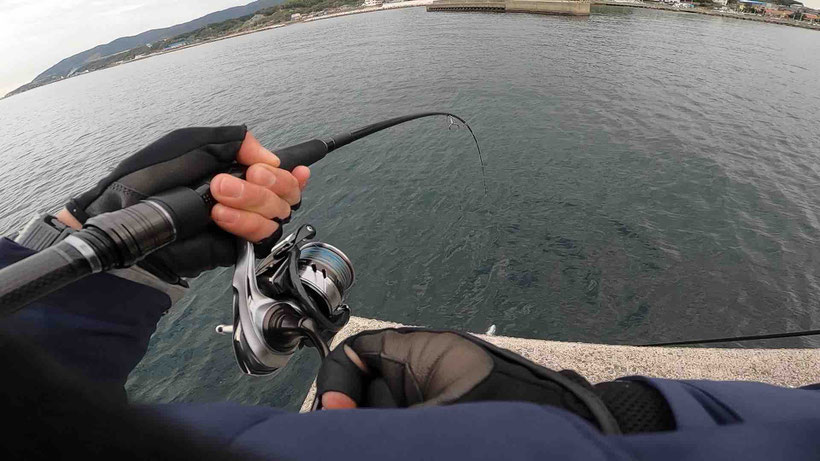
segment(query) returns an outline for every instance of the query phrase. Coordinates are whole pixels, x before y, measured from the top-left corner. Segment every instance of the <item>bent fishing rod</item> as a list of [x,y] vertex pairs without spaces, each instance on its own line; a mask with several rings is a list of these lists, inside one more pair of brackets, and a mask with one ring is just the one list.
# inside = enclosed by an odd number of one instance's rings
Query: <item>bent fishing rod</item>
[[[355,278],[352,265],[341,250],[313,239],[317,233],[312,226],[306,225],[279,242],[257,266],[252,243],[240,241],[234,279],[234,325],[219,325],[216,332],[232,335],[237,359],[243,372],[253,375],[266,375],[281,369],[295,350],[307,341],[323,355],[327,355],[330,339],[348,322],[350,311],[343,301]],[[129,207],[90,218],[81,230],[73,233],[59,243],[10,266],[0,270],[0,317],[16,312],[32,302],[69,284],[92,274],[130,266],[167,244],[197,234],[210,223],[210,211],[215,203],[207,182],[196,188],[176,188]],[[394,126],[424,117],[448,116],[451,129],[457,120],[468,129],[476,146],[481,167],[485,196],[487,192],[485,166],[476,136],[465,120],[449,112],[425,112],[393,118],[324,139],[314,139],[274,151],[280,159],[280,168],[290,171],[300,165],[309,166],[324,158],[327,154],[357,140]],[[781,338],[820,334],[820,330],[645,344],[639,346],[669,346]]]
[[[194,189],[183,187],[173,189],[126,208],[90,218],[79,231],[73,233],[57,244],[5,268],[0,271],[0,317],[14,313],[34,301],[86,276],[110,270],[129,267],[163,246],[199,233],[211,222],[210,211],[216,202],[210,193],[208,182]],[[477,139],[465,120],[449,112],[424,112],[389,119],[324,139],[314,139],[274,151],[280,160],[280,168],[290,171],[300,165],[309,166],[324,158],[327,154],[350,143],[391,127],[417,119],[434,116],[447,116],[451,127],[458,121],[468,129],[477,147],[483,175],[484,165]]]

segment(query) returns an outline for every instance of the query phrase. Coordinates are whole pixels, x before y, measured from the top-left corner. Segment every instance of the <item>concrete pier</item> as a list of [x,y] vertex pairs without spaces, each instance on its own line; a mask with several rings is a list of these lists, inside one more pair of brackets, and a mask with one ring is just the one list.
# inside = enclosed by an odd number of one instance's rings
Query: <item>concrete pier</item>
[[573,15],[583,16],[590,14],[590,0],[517,0],[495,1],[467,0],[439,0],[427,6],[427,12],[455,12],[464,11],[497,12],[527,13],[542,14]]
[[[684,347],[640,347],[564,342],[497,336],[476,335],[498,346],[517,353],[541,365],[555,370],[573,369],[593,383],[613,380],[623,376],[638,375],[675,379],[696,379],[746,381],[755,381],[788,387],[797,387],[820,382],[820,349],[744,349]],[[403,326],[398,324],[365,318],[352,317],[348,325],[335,336],[333,347],[347,337],[362,331]],[[311,387],[301,411],[308,411],[315,394],[315,387]]]

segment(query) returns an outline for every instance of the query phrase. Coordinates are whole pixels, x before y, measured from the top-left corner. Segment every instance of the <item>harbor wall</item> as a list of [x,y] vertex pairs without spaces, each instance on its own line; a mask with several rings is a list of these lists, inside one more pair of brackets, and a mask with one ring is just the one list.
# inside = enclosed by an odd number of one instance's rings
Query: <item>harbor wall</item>
[[449,12],[467,11],[494,12],[529,13],[540,14],[575,15],[585,16],[590,14],[590,0],[510,0],[502,1],[458,0],[441,0],[427,6],[427,11],[434,12],[451,11]]
[[551,14],[568,15],[590,15],[590,1],[543,1],[521,0],[509,0],[504,3],[506,3],[506,12],[521,13]]

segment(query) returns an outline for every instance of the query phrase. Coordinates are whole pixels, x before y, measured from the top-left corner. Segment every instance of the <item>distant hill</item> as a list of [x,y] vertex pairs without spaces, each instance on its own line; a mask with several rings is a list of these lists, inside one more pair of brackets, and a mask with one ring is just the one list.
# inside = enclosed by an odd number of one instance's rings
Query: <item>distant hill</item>
[[209,24],[216,23],[252,14],[259,10],[281,4],[285,0],[257,0],[246,5],[233,7],[212,13],[191,21],[165,28],[151,30],[132,36],[118,38],[106,44],[100,45],[69,57],[62,60],[36,77],[29,85],[36,86],[68,76],[74,70],[89,62],[136,47],[196,30]]

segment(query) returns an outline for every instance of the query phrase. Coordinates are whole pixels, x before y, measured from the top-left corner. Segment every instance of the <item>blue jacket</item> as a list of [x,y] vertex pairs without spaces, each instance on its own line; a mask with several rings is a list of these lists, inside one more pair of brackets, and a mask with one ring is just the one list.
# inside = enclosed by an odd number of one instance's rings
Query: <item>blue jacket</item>
[[[231,404],[176,404],[150,407],[165,420],[183,424],[194,435],[236,450],[247,450],[267,458],[329,460],[378,460],[468,459],[609,460],[648,459],[677,460],[731,459],[764,460],[780,459],[797,460],[820,459],[820,392],[808,389],[790,389],[750,382],[681,381],[634,377],[652,384],[666,397],[673,411],[678,430],[672,432],[604,437],[585,421],[560,409],[521,403],[481,403],[412,410],[357,410],[324,412],[300,415],[266,407],[250,407]],[[29,306],[4,323],[6,327],[34,341],[55,358],[89,378],[121,389],[128,374],[146,353],[149,338],[163,312],[171,306],[168,296],[152,288],[105,273],[82,280]],[[0,242],[0,268],[32,254],[4,238]]]

